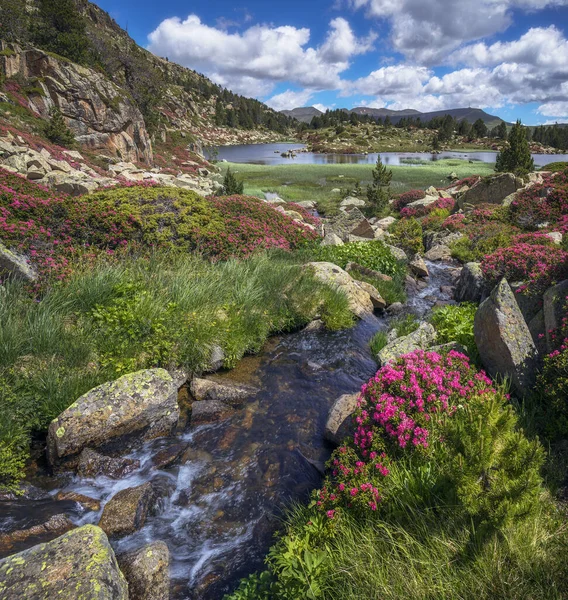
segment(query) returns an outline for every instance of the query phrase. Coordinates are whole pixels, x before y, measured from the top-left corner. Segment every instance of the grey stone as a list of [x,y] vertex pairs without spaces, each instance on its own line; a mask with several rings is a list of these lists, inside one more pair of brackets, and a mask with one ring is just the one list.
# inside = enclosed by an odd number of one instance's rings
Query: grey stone
[[214,380],[201,378],[194,378],[191,382],[190,387],[190,391],[193,397],[199,401],[217,401],[234,406],[240,406],[247,400],[254,396],[260,390],[252,386],[232,382],[228,381],[220,382]]
[[420,277],[425,278],[429,276],[429,272],[426,264],[423,258],[419,254],[415,254],[412,260],[410,261],[409,266],[410,270],[417,276]]
[[95,478],[99,476],[104,476],[115,479],[119,479],[124,477],[133,472],[140,467],[140,460],[119,457],[115,458],[103,455],[89,448],[85,448],[80,454],[77,469],[77,474],[83,478]]
[[161,541],[157,541],[136,550],[118,555],[118,564],[128,583],[129,600],[169,600],[169,551],[167,545]]
[[340,445],[344,439],[354,432],[353,422],[351,417],[357,407],[357,401],[360,395],[357,393],[353,394],[345,394],[336,399],[330,410],[325,428],[325,438],[332,443],[336,445]]
[[150,481],[138,486],[121,490],[110,499],[105,506],[98,526],[110,537],[116,538],[131,534],[143,527],[149,514],[156,505],[156,495]]
[[436,338],[436,332],[434,328],[430,323],[422,322],[417,330],[406,336],[399,337],[392,342],[388,343],[378,354],[378,363],[382,366],[395,359],[401,356],[420,349],[424,350],[433,344]]
[[455,288],[454,299],[459,302],[480,302],[487,294],[486,283],[482,272],[480,263],[472,262],[465,264],[461,272]]
[[34,282],[37,278],[37,275],[35,271],[23,257],[11,251],[0,242],[0,277],[10,277],[16,279],[30,282]]
[[451,251],[449,247],[443,244],[440,244],[433,247],[425,253],[424,257],[425,259],[433,262],[440,261],[446,261],[451,260]]

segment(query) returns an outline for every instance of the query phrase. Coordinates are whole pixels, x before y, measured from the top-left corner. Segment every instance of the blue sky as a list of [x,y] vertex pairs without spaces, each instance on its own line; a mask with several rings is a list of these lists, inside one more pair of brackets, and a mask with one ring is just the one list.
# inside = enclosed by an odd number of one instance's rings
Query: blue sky
[[213,80],[243,95],[259,98],[278,110],[308,105],[322,108],[368,106],[427,111],[469,106],[480,107],[507,120],[522,119],[527,125],[568,120],[568,0],[289,0],[282,2],[264,0],[196,2],[188,0],[97,0],[140,44],[157,54],[206,74]]

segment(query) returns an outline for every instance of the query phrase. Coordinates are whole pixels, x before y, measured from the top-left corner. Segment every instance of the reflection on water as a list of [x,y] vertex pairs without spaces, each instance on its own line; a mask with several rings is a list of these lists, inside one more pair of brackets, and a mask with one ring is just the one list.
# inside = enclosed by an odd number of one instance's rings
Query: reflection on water
[[[246,163],[268,165],[293,164],[375,164],[379,153],[349,155],[345,154],[321,154],[306,152],[300,152],[293,158],[285,158],[280,155],[291,150],[304,148],[304,145],[296,143],[281,143],[277,144],[255,144],[216,147],[218,153],[216,157],[209,153],[209,157],[236,163]],[[417,159],[421,161],[430,162],[442,159],[453,159],[479,161],[492,164],[496,162],[497,152],[484,151],[480,152],[441,152],[440,154],[403,152],[380,152],[382,162],[390,166],[415,166],[419,168],[420,164],[405,163],[405,159]],[[535,154],[533,156],[536,166],[543,166],[551,162],[568,161],[568,154],[555,155]]]

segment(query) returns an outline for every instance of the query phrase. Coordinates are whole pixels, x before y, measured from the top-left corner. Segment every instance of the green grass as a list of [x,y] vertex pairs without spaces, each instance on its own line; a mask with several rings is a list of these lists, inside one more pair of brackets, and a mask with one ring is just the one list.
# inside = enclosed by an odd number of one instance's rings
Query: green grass
[[[264,192],[275,192],[286,201],[317,201],[319,211],[323,213],[335,211],[341,199],[340,194],[332,194],[331,190],[335,188],[342,189],[353,188],[358,181],[364,187],[371,182],[371,172],[375,165],[371,164],[361,165],[282,165],[270,166],[235,163],[218,163],[224,173],[229,166],[238,178],[245,181],[244,192],[250,195],[263,196]],[[460,178],[476,175],[488,175],[494,173],[494,167],[486,163],[449,159],[431,162],[423,166],[404,166],[392,167],[393,175],[391,186],[392,192],[396,194],[413,189],[432,186],[443,187],[450,184],[446,177],[454,170]]]
[[297,329],[319,315],[330,330],[348,327],[353,323],[346,296],[316,280],[310,272],[302,268],[300,258],[285,253],[260,254],[251,259],[211,264],[195,255],[125,260],[78,269],[70,279],[51,288],[39,302],[31,298],[21,285],[7,284],[0,293],[0,462],[0,485],[10,485],[18,476],[18,465],[27,454],[27,439],[32,432],[45,430],[49,422],[80,396],[97,385],[126,373],[153,367],[173,368],[182,367],[191,372],[199,372],[207,367],[214,347],[223,348],[226,367],[231,368],[247,353],[258,352],[269,335]]

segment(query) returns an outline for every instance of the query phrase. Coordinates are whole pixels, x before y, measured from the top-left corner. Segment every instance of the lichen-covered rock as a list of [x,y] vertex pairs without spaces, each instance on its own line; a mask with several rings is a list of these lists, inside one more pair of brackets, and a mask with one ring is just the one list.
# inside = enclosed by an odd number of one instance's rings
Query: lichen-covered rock
[[479,308],[474,318],[474,333],[481,360],[486,370],[492,376],[509,377],[516,393],[522,396],[530,390],[535,381],[537,360],[537,352],[528,327],[519,308],[513,293],[506,279],[502,279]]
[[371,240],[375,239],[375,231],[367,219],[363,219],[362,221],[357,224],[354,228],[349,231],[349,235]]
[[129,600],[127,582],[119,568],[113,551],[104,532],[98,526],[86,525],[75,529],[47,543],[38,545],[0,561],[0,599],[5,600],[43,600],[56,598],[60,600]]
[[129,600],[169,600],[169,551],[167,545],[163,542],[159,541],[147,545],[137,550],[122,554],[117,557],[119,566],[128,583]]
[[7,248],[0,242],[0,279],[8,277],[15,279],[31,282],[36,281],[37,275],[34,270],[25,259]]
[[126,375],[113,382],[106,383],[86,393],[60,415],[52,421],[49,427],[47,443],[48,458],[51,465],[55,466],[63,459],[75,458],[85,447],[98,448],[118,439],[135,434],[143,439],[150,439],[169,434],[178,421],[179,409],[177,402],[177,385],[168,372],[162,369],[150,369]]
[[231,382],[225,382],[221,383],[215,380],[200,378],[194,378],[191,382],[190,387],[190,391],[193,397],[199,401],[206,401],[210,400],[219,401],[234,406],[240,406],[247,400],[254,396],[259,390],[253,386]]
[[402,249],[392,245],[386,244],[386,246],[390,251],[396,260],[404,261],[407,262],[408,258],[406,254]]
[[410,261],[409,266],[410,270],[418,277],[425,278],[429,276],[428,268],[423,258],[419,254],[415,254],[412,260]]
[[501,204],[506,197],[515,192],[524,185],[521,179],[517,178],[513,173],[503,173],[497,175],[481,179],[459,197],[458,202],[460,208],[464,208],[467,204],[476,205],[484,203],[497,204]]
[[330,410],[325,428],[325,439],[338,446],[354,429],[351,417],[357,407],[357,402],[359,394],[345,394],[336,399]]
[[419,349],[425,350],[436,340],[436,332],[434,328],[430,323],[422,322],[417,330],[406,336],[402,336],[387,344],[378,354],[377,358],[380,366],[383,366],[390,361]]
[[378,310],[383,310],[386,308],[387,304],[378,291],[373,285],[367,282],[363,281],[356,280],[357,285],[369,294],[372,303],[374,308]]
[[546,334],[546,339],[547,347],[550,352],[556,349],[554,341],[552,337],[552,333],[558,330],[562,323],[562,319],[566,317],[566,310],[565,308],[568,303],[568,280],[565,280],[547,290],[544,295],[543,302],[544,319]]
[[140,462],[139,460],[120,457],[116,458],[101,454],[89,448],[85,448],[80,454],[77,469],[77,474],[83,478],[95,478],[102,475],[114,479],[119,479],[131,473],[140,467]]
[[451,259],[451,251],[449,247],[444,244],[439,244],[434,246],[424,254],[425,259],[433,262],[440,261],[447,261]]
[[313,269],[316,278],[331,286],[344,292],[348,298],[350,310],[359,317],[364,318],[372,314],[374,310],[374,306],[368,293],[359,286],[348,273],[333,263],[323,262],[314,262],[306,264],[306,267]]
[[148,514],[156,506],[156,495],[151,483],[147,482],[139,486],[122,490],[116,493],[105,506],[98,526],[110,537],[122,537],[138,530],[145,525]]
[[486,283],[482,272],[480,263],[472,262],[465,264],[461,272],[455,288],[454,299],[459,302],[479,302],[487,295]]

